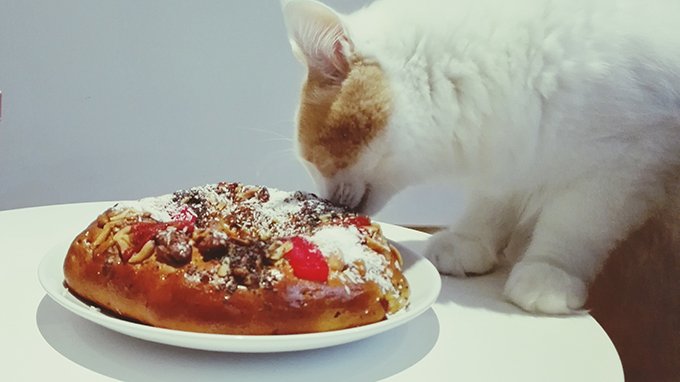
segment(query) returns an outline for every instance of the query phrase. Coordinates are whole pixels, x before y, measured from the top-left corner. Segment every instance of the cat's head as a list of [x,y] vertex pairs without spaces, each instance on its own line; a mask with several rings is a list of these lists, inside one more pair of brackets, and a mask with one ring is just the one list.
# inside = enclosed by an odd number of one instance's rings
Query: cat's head
[[310,0],[283,0],[283,11],[294,55],[307,66],[307,76],[302,89],[300,106],[298,111],[296,141],[299,154],[318,186],[323,197],[366,213],[375,213],[398,191],[407,186],[418,175],[409,173],[415,167],[408,164],[414,159],[405,146],[409,146],[408,139],[396,133],[394,84],[382,66],[378,57],[368,56],[358,51],[342,16],[323,4]]

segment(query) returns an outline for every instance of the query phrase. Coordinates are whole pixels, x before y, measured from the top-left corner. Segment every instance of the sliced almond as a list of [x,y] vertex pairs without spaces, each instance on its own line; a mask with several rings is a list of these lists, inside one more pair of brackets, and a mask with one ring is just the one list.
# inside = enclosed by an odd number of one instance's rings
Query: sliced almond
[[153,254],[154,248],[154,241],[149,239],[144,245],[139,252],[131,256],[128,262],[133,264],[142,262],[148,258]]
[[250,245],[251,241],[250,239],[246,238],[242,238],[240,237],[237,236],[233,237],[229,237],[231,238],[229,239],[237,244],[244,246]]
[[233,238],[238,237],[238,232],[227,225],[225,225],[227,224],[223,225],[223,230],[226,235],[230,238]]
[[342,258],[337,254],[332,254],[327,258],[327,262],[330,269],[334,271],[341,271],[345,268],[345,264]]
[[354,263],[356,268],[356,269],[361,277],[365,277],[366,273],[366,267],[364,261],[360,260],[359,260]]
[[113,237],[114,240],[118,240],[123,237],[128,235],[129,234],[131,230],[131,226],[126,226],[115,233]]
[[223,263],[218,267],[217,271],[217,275],[220,277],[225,277],[229,272],[229,265],[224,263]]
[[121,212],[117,214],[110,217],[109,220],[111,222],[117,222],[122,220],[126,218],[132,214],[132,211],[128,209],[126,209]]
[[288,252],[293,249],[293,245],[291,241],[287,241],[282,243],[276,243],[269,247],[268,255],[270,259],[275,260],[275,261],[280,259]]
[[245,200],[249,199],[253,197],[257,194],[258,190],[255,188],[247,188],[238,193],[237,198],[239,200]]
[[120,240],[115,240],[113,241],[117,244],[119,249],[121,253],[125,253],[131,246],[130,242],[124,239],[118,239]]
[[113,238],[109,238],[104,241],[94,248],[94,253],[102,253],[109,249],[115,242],[111,239]]
[[403,259],[400,252],[393,246],[391,245],[389,245],[391,252],[391,253],[396,259],[398,267],[398,269],[401,269],[401,265],[403,265]]
[[381,226],[376,223],[371,223],[371,225],[365,227],[366,231],[373,236],[379,234],[381,234]]
[[113,236],[113,240],[117,243],[121,252],[122,253],[131,247],[131,241],[129,235],[128,235],[131,230],[131,226],[127,226],[120,230]]
[[384,255],[388,255],[391,253],[391,249],[386,245],[370,237],[365,237],[366,243],[367,246],[377,252]]
[[107,222],[97,236],[92,244],[95,247],[97,247],[107,239],[112,230],[112,228],[115,224],[110,222],[108,224]]

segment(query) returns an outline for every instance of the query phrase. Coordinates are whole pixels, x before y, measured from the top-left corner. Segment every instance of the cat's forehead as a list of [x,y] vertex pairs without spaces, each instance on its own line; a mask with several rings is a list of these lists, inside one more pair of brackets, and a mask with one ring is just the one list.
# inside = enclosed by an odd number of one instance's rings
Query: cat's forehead
[[359,158],[360,153],[383,134],[387,126],[391,105],[391,94],[385,74],[378,65],[358,61],[353,63],[347,77],[340,84],[310,75],[303,88],[298,125],[298,139],[302,156],[317,167],[323,176],[332,176],[337,172],[354,164]]

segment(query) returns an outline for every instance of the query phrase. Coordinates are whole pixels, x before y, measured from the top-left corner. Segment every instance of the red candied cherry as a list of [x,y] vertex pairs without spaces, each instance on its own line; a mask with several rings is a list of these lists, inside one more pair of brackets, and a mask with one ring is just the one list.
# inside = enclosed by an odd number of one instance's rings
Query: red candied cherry
[[167,223],[147,222],[139,222],[131,226],[130,234],[131,242],[131,247],[126,250],[122,255],[123,259],[126,261],[134,254],[140,251],[146,242],[153,239],[157,233],[167,227]]
[[369,226],[372,224],[370,219],[368,216],[360,215],[356,215],[358,216],[350,217],[345,220],[347,225],[352,225],[358,227],[362,227]]
[[169,226],[174,226],[178,231],[186,230],[186,232],[190,234],[194,232],[195,224],[197,219],[197,215],[189,207],[185,205],[176,213],[171,217],[172,221],[169,224]]
[[159,222],[140,222],[132,225],[130,231],[131,243],[131,247],[126,250],[122,255],[123,259],[126,261],[135,253],[139,252],[146,242],[155,238],[158,233],[170,227],[174,227],[179,231],[184,231],[190,234],[194,232],[196,217],[186,206],[182,211],[172,217],[172,221],[167,223]]
[[173,221],[182,222],[186,222],[191,224],[195,223],[197,219],[197,215],[187,206],[185,205],[176,213],[171,217]]
[[316,245],[301,237],[297,236],[290,239],[292,246],[290,250],[284,254],[284,258],[288,261],[292,268],[295,276],[301,279],[323,282],[327,280],[329,272],[329,267],[324,256]]
[[157,233],[167,227],[167,223],[145,222],[135,223],[131,228],[131,232],[132,244],[137,245],[144,245],[148,241],[154,238]]

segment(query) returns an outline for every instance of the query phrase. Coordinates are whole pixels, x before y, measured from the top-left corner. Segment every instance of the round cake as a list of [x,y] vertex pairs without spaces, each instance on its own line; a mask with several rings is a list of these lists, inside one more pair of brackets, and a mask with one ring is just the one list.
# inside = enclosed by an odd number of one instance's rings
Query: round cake
[[265,335],[319,332],[348,328],[381,321],[407,305],[409,293],[399,253],[384,237],[379,226],[367,217],[353,213],[308,193],[298,192],[289,193],[270,188],[232,183],[221,183],[178,191],[172,194],[116,204],[97,217],[71,244],[64,263],[65,282],[71,292],[92,304],[126,318],[159,327],[206,333]]

